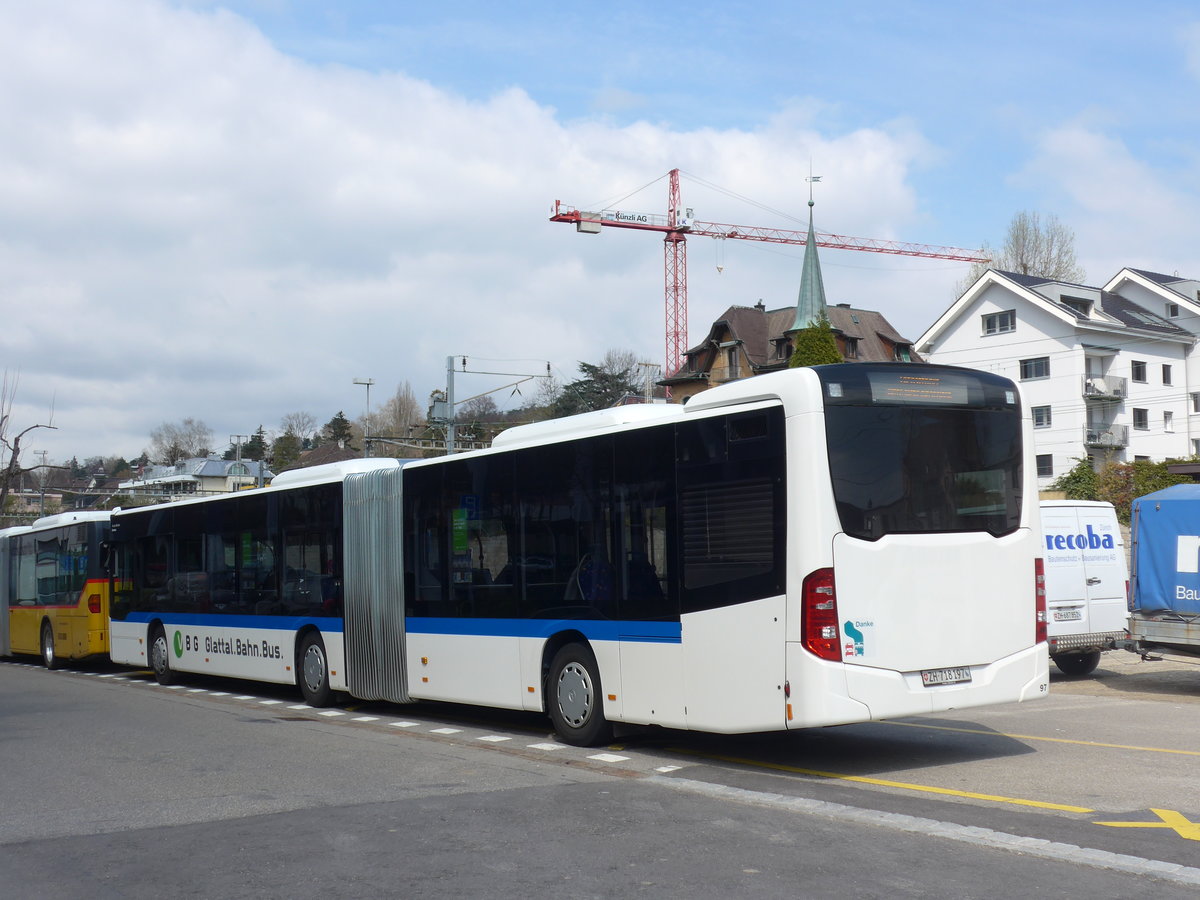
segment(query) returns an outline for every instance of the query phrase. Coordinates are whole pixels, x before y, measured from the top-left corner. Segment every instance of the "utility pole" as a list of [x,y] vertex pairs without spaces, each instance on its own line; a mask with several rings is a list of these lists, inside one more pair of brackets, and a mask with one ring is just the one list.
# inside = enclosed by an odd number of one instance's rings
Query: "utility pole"
[[374,378],[355,378],[352,384],[365,386],[366,390],[366,407],[364,415],[364,449],[363,454],[365,458],[370,456],[369,427],[370,403],[369,398],[371,385],[375,384]]

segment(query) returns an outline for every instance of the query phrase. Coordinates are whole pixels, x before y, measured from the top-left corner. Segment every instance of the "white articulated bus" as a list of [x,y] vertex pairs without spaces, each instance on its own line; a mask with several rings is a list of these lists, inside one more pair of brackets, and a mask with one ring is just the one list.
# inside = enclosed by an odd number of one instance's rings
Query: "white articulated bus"
[[286,474],[265,491],[114,514],[113,660],[151,665],[161,681],[185,670],[299,684],[310,703],[327,704],[337,690],[365,699],[447,701],[548,712],[562,740],[582,745],[603,742],[615,721],[729,733],[829,725],[1036,698],[1048,691],[1048,666],[1035,480],[1024,454],[1028,426],[1013,382],[984,372],[912,364],[843,364],[759,376],[708,390],[686,404],[626,407],[514,428],[498,437],[491,449],[431,460],[384,461]]

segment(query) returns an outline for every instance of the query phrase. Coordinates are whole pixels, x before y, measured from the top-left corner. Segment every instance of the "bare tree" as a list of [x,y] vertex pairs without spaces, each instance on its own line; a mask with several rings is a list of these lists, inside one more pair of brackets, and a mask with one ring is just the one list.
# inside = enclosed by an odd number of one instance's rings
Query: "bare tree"
[[974,263],[965,278],[955,288],[958,297],[989,268],[1046,278],[1071,283],[1082,283],[1086,277],[1085,270],[1077,264],[1074,246],[1074,233],[1054,215],[1046,216],[1044,223],[1039,213],[1024,211],[1015,214],[1010,224],[1003,247],[995,252],[985,243],[983,250],[992,258],[987,262]]
[[16,433],[11,435],[12,409],[20,377],[14,376],[10,384],[9,373],[5,369],[0,387],[0,445],[3,449],[0,459],[0,510],[4,509],[12,486],[24,473],[54,468],[44,464],[28,467],[20,466],[21,441],[29,432],[39,428],[56,429],[52,424],[39,424],[31,425]]
[[164,423],[151,432],[151,444],[148,452],[151,458],[157,462],[170,465],[184,459],[207,456],[212,449],[213,435],[212,430],[202,421],[188,417],[177,423]]
[[283,415],[280,424],[282,434],[290,434],[296,437],[303,443],[311,443],[319,428],[318,421],[313,414],[303,411],[298,411]]

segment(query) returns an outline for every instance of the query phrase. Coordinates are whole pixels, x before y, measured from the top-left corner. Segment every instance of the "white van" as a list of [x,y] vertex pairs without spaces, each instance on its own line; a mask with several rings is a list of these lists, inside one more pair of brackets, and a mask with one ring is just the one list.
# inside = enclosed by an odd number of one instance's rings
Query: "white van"
[[1127,619],[1128,568],[1122,534],[1112,503],[1064,500],[1040,502],[1047,601],[1049,652],[1054,663],[1066,675],[1086,675],[1094,671],[1104,650],[1113,649],[1115,641],[1125,638]]

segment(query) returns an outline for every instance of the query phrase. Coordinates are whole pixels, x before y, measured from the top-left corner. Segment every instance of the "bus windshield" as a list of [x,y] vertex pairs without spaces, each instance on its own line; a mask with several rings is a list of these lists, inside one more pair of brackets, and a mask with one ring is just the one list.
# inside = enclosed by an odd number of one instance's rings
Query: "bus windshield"
[[986,532],[997,536],[1013,532],[1020,524],[1022,471],[1021,413],[1012,385],[985,373],[863,365],[848,376],[844,367],[835,382],[819,369],[824,386],[827,442],[833,490],[843,531],[855,537],[874,541],[888,534],[938,532]]

